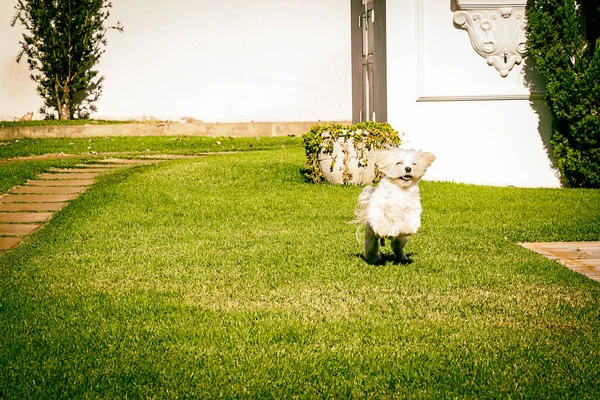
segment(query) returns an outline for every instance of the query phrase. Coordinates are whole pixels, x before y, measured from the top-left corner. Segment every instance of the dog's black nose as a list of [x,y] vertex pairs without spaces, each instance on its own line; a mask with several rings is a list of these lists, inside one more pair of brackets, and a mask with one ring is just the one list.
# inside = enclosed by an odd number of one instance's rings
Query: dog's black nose
[[412,171],[412,168],[408,166],[406,168],[405,166],[405,170],[408,174],[409,173]]

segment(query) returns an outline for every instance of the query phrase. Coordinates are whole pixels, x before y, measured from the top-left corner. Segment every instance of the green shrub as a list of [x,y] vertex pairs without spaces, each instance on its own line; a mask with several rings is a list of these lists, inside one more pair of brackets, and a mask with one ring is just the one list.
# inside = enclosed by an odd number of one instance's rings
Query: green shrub
[[[306,164],[303,170],[303,174],[307,180],[315,183],[323,181],[324,178],[320,168],[318,158],[320,153],[331,155],[334,149],[334,144],[339,138],[352,139],[359,159],[359,166],[366,166],[367,161],[366,157],[368,151],[381,148],[386,145],[399,145],[401,141],[397,131],[392,128],[388,123],[381,123],[369,121],[347,126],[336,124],[317,124],[311,127],[310,131],[303,135],[303,139],[306,158]],[[346,184],[353,178],[345,172],[343,180]],[[344,165],[347,165],[348,160],[344,159]]]
[[572,0],[528,0],[527,7],[529,56],[533,58],[539,72],[546,81],[546,102],[553,117],[553,127],[551,143],[563,181],[570,187],[600,188],[600,48],[598,41],[600,34],[600,4],[595,0],[578,0],[577,4]]

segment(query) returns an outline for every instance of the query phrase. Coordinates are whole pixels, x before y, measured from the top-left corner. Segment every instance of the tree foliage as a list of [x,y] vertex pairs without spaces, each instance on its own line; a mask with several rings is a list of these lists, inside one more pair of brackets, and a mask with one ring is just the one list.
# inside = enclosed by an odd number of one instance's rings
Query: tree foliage
[[528,0],[527,7],[529,56],[534,58],[538,70],[546,81],[546,102],[553,117],[553,129],[551,141],[562,177],[566,184],[572,187],[587,187],[600,188],[600,42],[600,3],[595,0]]
[[95,68],[105,50],[107,31],[111,29],[123,30],[121,25],[107,27],[105,24],[110,15],[111,3],[106,0],[18,0],[16,7],[17,11],[12,21],[12,27],[19,21],[25,29],[21,42],[21,50],[17,57],[17,63],[26,55],[32,79],[38,84],[37,91],[44,101],[44,105],[39,111],[48,118],[70,119],[75,118],[87,118],[91,112],[96,111],[95,103],[100,97],[103,79]]

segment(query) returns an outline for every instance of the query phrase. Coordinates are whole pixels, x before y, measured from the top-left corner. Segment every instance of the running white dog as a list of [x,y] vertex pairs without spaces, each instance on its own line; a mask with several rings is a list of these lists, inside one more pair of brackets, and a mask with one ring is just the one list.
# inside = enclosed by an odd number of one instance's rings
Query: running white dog
[[432,153],[396,148],[385,150],[379,150],[374,154],[375,163],[383,175],[377,187],[365,186],[358,198],[358,204],[355,211],[356,218],[354,222],[364,224],[365,228],[364,257],[369,264],[376,264],[382,261],[378,246],[385,244],[385,239],[389,239],[397,262],[404,262],[408,260],[404,249],[411,235],[417,232],[421,224],[421,215],[422,209],[418,184],[428,167],[432,164],[436,157]]

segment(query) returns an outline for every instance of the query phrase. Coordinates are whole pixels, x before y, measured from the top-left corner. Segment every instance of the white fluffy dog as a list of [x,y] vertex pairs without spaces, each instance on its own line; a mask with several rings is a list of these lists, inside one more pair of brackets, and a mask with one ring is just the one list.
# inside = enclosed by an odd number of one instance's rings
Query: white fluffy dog
[[355,211],[356,218],[355,222],[365,225],[364,259],[371,264],[376,264],[380,262],[379,246],[385,244],[385,239],[389,239],[397,262],[404,262],[408,260],[404,249],[411,235],[417,232],[421,224],[421,215],[422,209],[418,184],[427,169],[436,158],[432,153],[398,148],[393,148],[386,150],[379,150],[374,154],[375,163],[383,175],[377,187],[365,186],[358,198],[358,204]]

